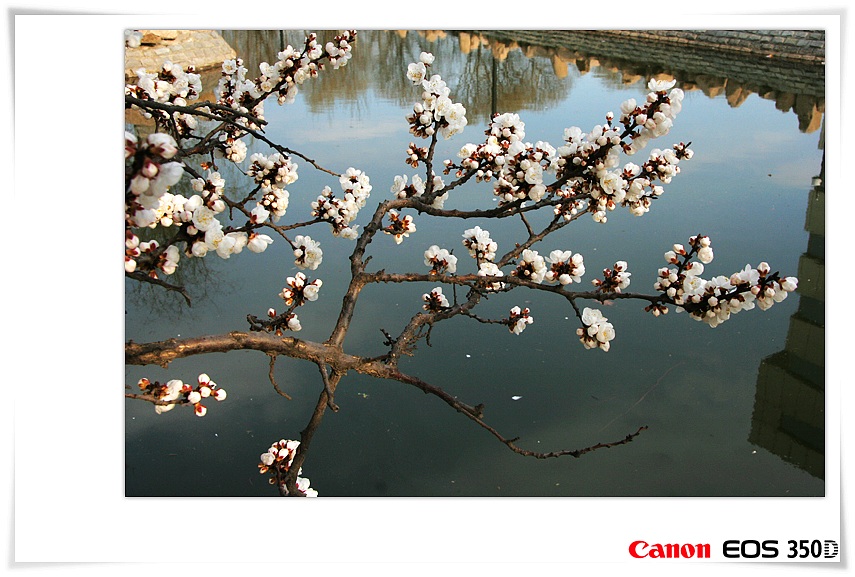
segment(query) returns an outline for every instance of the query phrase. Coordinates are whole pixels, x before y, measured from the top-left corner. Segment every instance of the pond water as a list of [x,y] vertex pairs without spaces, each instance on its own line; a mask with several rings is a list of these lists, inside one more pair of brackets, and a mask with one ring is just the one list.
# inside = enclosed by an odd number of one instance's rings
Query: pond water
[[[401,383],[348,374],[336,391],[337,413],[327,412],[302,468],[322,496],[824,496],[823,188],[811,182],[822,171],[822,99],[772,86],[753,88],[746,80],[735,97],[737,82],[696,71],[666,69],[654,62],[617,63],[609,55],[514,44],[471,34],[361,31],[350,64],[306,83],[292,105],[266,104],[267,136],[340,173],[353,165],[371,176],[372,196],[357,223],[364,226],[375,204],[388,198],[395,175],[414,173],[403,161],[410,136],[405,119],[420,94],[405,77],[406,66],[426,50],[437,56],[432,68],[448,82],[453,99],[467,106],[467,131],[439,145],[437,159],[454,158],[462,144],[479,141],[492,111],[520,113],[528,140],[561,144],[565,126],[590,129],[628,98],[644,99],[647,74],[674,74],[687,97],[671,132],[654,146],[691,141],[695,153],[645,217],[616,210],[603,225],[585,217],[548,238],[539,252],[560,248],[584,254],[586,270],[582,289],[618,260],[628,261],[633,291],[651,294],[663,253],[698,232],[711,237],[716,256],[704,276],[726,275],[764,260],[784,275],[800,276],[799,292],[767,311],[746,311],[714,329],[678,313],[652,318],[636,300],[599,307],[614,325],[617,335],[609,352],[583,349],[576,336],[577,321],[567,301],[539,291],[516,290],[485,301],[478,314],[499,319],[514,305],[529,307],[536,322],[520,335],[460,317],[435,325],[429,342],[400,364],[402,369],[448,391],[470,405],[484,403],[486,421],[524,448],[540,451],[574,449],[616,440],[647,426],[632,443],[578,457],[536,460],[520,456],[439,400]],[[176,360],[168,367],[127,367],[125,379],[191,380],[204,371],[229,393],[201,419],[181,408],[159,416],[148,402],[126,401],[126,496],[274,496],[276,492],[257,471],[258,456],[280,438],[300,438],[322,389],[314,364],[279,358],[275,379],[293,400],[278,396],[268,380],[268,357],[253,351]],[[215,256],[183,260],[178,273],[193,298],[192,308],[156,287],[126,283],[126,338],[140,342],[247,330],[246,314],[263,316],[295,269],[288,245],[278,238],[263,256],[244,251],[225,262]],[[520,222],[482,223],[415,215],[417,231],[399,246],[382,234],[370,244],[372,270],[425,272],[422,253],[431,243],[454,249],[462,267],[472,266],[460,242],[462,231],[481,223],[504,250],[526,233]],[[344,350],[366,357],[385,353],[383,329],[395,335],[421,307],[421,296],[434,285],[408,283],[370,286],[361,295]],[[325,281],[318,300],[300,311],[303,339],[325,341],[338,315],[352,241],[333,238],[327,225],[317,223],[307,233],[322,243],[325,259],[314,275]],[[299,44],[300,31],[222,33],[254,72],[259,61],[273,59],[283,43]],[[338,187],[336,180],[298,161],[300,178],[292,187],[288,219],[303,219],[323,186]],[[489,184],[474,184],[452,196],[445,206],[468,209],[494,206]]]

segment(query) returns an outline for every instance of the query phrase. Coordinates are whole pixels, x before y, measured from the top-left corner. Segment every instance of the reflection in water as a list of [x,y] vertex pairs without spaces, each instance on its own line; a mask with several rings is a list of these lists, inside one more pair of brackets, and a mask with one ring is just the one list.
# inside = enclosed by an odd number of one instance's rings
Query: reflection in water
[[800,258],[798,276],[799,309],[791,318],[785,349],[762,360],[760,366],[749,442],[764,448],[815,476],[824,480],[825,468],[825,433],[824,324],[825,308],[824,263],[825,213],[824,158],[819,180],[810,192],[805,227],[810,234],[807,250]]
[[[821,126],[824,110],[824,64],[769,58],[758,59],[686,44],[677,46],[643,40],[627,31],[453,31],[398,31],[394,34],[370,30],[360,32],[352,66],[316,78],[308,105],[313,112],[328,110],[337,102],[345,101],[357,106],[367,98],[369,89],[400,105],[410,105],[411,83],[399,72],[398,63],[415,59],[421,50],[431,50],[448,70],[460,71],[445,78],[458,100],[466,105],[470,121],[487,121],[493,112],[508,110],[542,110],[562,100],[572,90],[574,73],[581,75],[591,72],[611,86],[618,87],[645,81],[651,77],[678,78],[684,92],[699,91],[712,98],[724,95],[731,107],[741,106],[752,93],[774,102],[779,110],[796,114],[801,132],[812,133]],[[258,75],[259,63],[270,61],[287,45],[300,46],[310,30],[225,30],[220,33],[244,61],[250,76]],[[215,87],[219,71],[203,71],[203,87]],[[323,43],[337,31],[315,31]]]
[[[572,79],[553,75],[549,58],[517,52],[501,55],[502,66],[496,67],[497,57],[489,51],[476,51],[474,57],[470,57],[471,48],[464,51],[457,48],[462,41],[443,32],[417,32],[400,31],[396,33],[360,31],[351,64],[333,74],[324,74],[313,80],[312,97],[307,101],[312,111],[328,110],[337,102],[345,101],[355,103],[367,97],[369,88],[383,98],[402,106],[411,105],[412,84],[400,71],[400,62],[416,60],[422,50],[430,50],[445,69],[456,73],[442,76],[454,92],[457,101],[465,102],[470,123],[476,120],[487,122],[498,99],[506,110],[542,109],[563,99],[572,87]],[[288,30],[284,31],[222,31],[222,35],[244,60],[251,73],[256,73],[259,63],[271,59],[284,45],[298,46],[308,31]],[[321,40],[335,33],[327,31],[316,32]],[[485,83],[483,79],[492,77],[492,83]]]
[[[710,333],[674,315],[658,319],[656,328],[639,312],[616,306],[606,314],[621,320],[621,345],[605,357],[586,356],[565,335],[568,313],[555,303],[537,302],[540,333],[515,340],[462,323],[436,331],[434,343],[412,359],[413,372],[436,378],[462,399],[488,402],[490,418],[538,448],[601,441],[598,431],[634,430],[641,424],[652,425],[649,433],[628,452],[607,452],[574,462],[521,462],[454,415],[423,401],[422,394],[355,377],[336,395],[344,409],[319,430],[307,470],[323,495],[499,495],[733,495],[780,494],[821,495],[825,487],[818,478],[778,460],[743,457],[752,443],[802,462],[791,450],[775,448],[782,438],[796,447],[808,446],[824,415],[781,410],[782,401],[769,398],[763,381],[782,388],[790,373],[807,382],[803,351],[767,356],[779,346],[757,327],[766,322],[779,338],[797,301],[789,300],[772,312],[739,319]],[[668,64],[648,64],[609,52],[617,43],[593,43],[589,51],[585,31],[545,33],[542,44],[499,38],[493,33],[363,31],[350,65],[332,74],[322,74],[303,89],[289,115],[283,134],[294,141],[326,128],[316,117],[329,116],[331,127],[397,122],[413,103],[413,88],[401,70],[423,50],[434,52],[456,99],[465,102],[473,140],[493,110],[532,111],[531,134],[548,122],[544,109],[574,116],[587,110],[577,100],[601,86],[591,107],[613,106],[625,96],[623,89],[649,75],[678,76],[685,87],[718,99],[697,98],[691,109],[701,118],[691,133],[709,131],[708,150],[675,187],[672,201],[624,229],[618,216],[613,221],[622,234],[632,227],[642,231],[620,245],[581,222],[569,245],[590,258],[592,270],[624,257],[638,265],[638,282],[647,289],[641,253],[652,253],[658,263],[663,238],[677,242],[688,206],[693,226],[714,228],[720,235],[722,272],[733,264],[725,259],[762,256],[791,275],[804,245],[799,225],[802,192],[777,173],[780,165],[803,179],[815,162],[789,116],[779,122],[770,102],[744,101],[749,92],[776,99],[778,109],[794,109],[797,101],[812,112],[802,131],[810,132],[822,110],[822,78],[773,86],[752,84],[733,58],[733,71],[688,70],[692,51],[668,49]],[[128,406],[127,460],[140,475],[127,477],[126,494],[200,495],[197,475],[217,476],[204,490],[221,495],[270,495],[253,468],[257,454],[283,435],[291,436],[305,426],[319,387],[317,368],[283,360],[277,367],[277,380],[295,399],[286,403],[269,388],[267,363],[246,355],[175,364],[176,377],[205,371],[230,385],[230,402],[198,423],[194,417],[152,420],[149,407]],[[194,296],[194,335],[242,329],[246,312],[263,312],[291,269],[288,257],[273,254],[261,264],[246,254],[227,263],[199,259],[230,285],[213,290],[211,299]],[[360,300],[361,324],[353,324],[353,343],[374,355],[382,339],[377,326],[394,327],[411,308],[414,291],[391,285]],[[391,134],[373,140],[352,129],[350,138],[360,137],[359,162],[371,175],[379,199],[401,167],[400,153],[410,137],[404,128],[401,143]],[[286,44],[299,45],[304,31],[223,31],[252,74]],[[158,328],[146,327],[154,303],[129,304],[128,337],[141,342],[187,330],[171,313]],[[462,230],[435,227],[422,219],[418,237],[393,254],[377,243],[379,266],[409,266],[408,250],[420,253],[429,234],[459,236]],[[338,169],[355,155],[322,142],[306,152]],[[799,314],[808,318],[814,288],[805,279],[821,278],[800,267]],[[545,362],[572,361],[575,378],[560,375],[539,383]],[[754,246],[782,223],[787,229],[769,251]],[[325,279],[324,306],[336,309],[335,278]],[[732,166],[734,140],[751,150],[742,166]],[[812,234],[807,254],[823,258],[821,235]],[[337,252],[351,249],[329,242],[325,260],[335,267]],[[780,76],[770,60],[752,63],[771,78]],[[716,210],[737,201],[751,217]],[[757,364],[765,357],[755,399],[751,398]],[[768,113],[734,127],[734,117]],[[205,279],[187,279],[191,291],[206,287]],[[306,170],[299,181],[312,191],[312,173]],[[762,122],[766,135],[745,134]],[[324,321],[324,307],[306,313]],[[304,333],[326,325],[306,321]],[[271,102],[269,117],[281,113]],[[318,341],[329,333],[307,336]],[[131,368],[129,382],[140,376]],[[625,375],[620,366],[636,367]]]
[[738,107],[753,93],[775,102],[778,109],[785,112],[792,110],[798,117],[800,131],[811,133],[820,127],[824,110],[824,61],[795,62],[770,57],[760,58],[717,50],[689,43],[667,45],[660,41],[645,41],[640,31],[490,31],[477,33],[459,32],[461,51],[474,46],[490,46],[494,56],[502,60],[516,49],[528,56],[545,56],[551,59],[555,75],[560,78],[567,74],[568,64],[572,64],[583,74],[596,68],[598,75],[609,76],[615,83],[630,84],[652,77],[666,76],[679,79],[683,91],[699,90],[711,98],[724,94],[732,107]]

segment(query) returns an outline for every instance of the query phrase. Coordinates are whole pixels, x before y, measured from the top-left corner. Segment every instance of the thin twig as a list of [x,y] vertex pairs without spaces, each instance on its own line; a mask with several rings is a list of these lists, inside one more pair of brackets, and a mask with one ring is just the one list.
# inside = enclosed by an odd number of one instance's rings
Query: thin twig
[[293,400],[290,396],[279,388],[274,376],[274,371],[277,355],[275,354],[269,354],[270,358],[269,369],[269,379],[275,390],[278,394],[284,397],[289,400]]
[[416,377],[404,374],[396,370],[391,370],[388,378],[417,387],[427,394],[433,394],[469,418],[488,431],[501,442],[514,452],[523,456],[533,457],[539,459],[555,458],[563,456],[570,456],[577,458],[585,454],[599,449],[612,447],[628,443],[635,439],[648,426],[642,426],[634,433],[629,434],[617,441],[594,444],[581,449],[563,450],[548,452],[541,452],[524,449],[517,445],[518,437],[510,439],[504,437],[493,427],[483,421],[483,404],[472,407],[460,401],[440,388],[429,384]]
[[338,412],[339,408],[334,401],[334,392],[331,386],[325,363],[318,362],[318,365],[327,397],[326,402],[328,407],[334,412]]
[[175,405],[190,404],[185,400],[163,400],[153,395],[145,394],[125,393],[125,398],[147,401],[153,404],[165,406],[170,405]]
[[157,285],[171,291],[178,292],[185,300],[188,306],[192,306],[191,300],[189,295],[184,287],[168,283],[158,278],[153,277],[139,271],[135,271],[133,272],[126,272],[126,277],[139,281]]
[[534,238],[535,234],[533,230],[524,213],[520,212],[519,214],[522,221],[525,226],[530,238]]

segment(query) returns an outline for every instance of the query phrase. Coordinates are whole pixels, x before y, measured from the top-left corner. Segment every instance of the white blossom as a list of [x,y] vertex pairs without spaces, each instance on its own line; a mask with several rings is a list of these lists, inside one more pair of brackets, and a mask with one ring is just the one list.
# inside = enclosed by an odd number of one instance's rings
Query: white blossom
[[[479,265],[479,269],[477,273],[478,276],[502,277],[504,274],[494,262],[481,262]],[[488,290],[492,290],[494,291],[503,289],[505,287],[505,283],[497,281],[498,282],[493,282],[488,285]]]
[[584,260],[581,254],[569,251],[553,250],[545,260],[550,266],[544,277],[547,282],[557,282],[563,285],[567,285],[573,282],[581,282],[581,277],[585,274]]
[[584,327],[577,330],[577,335],[579,336],[582,343],[587,349],[598,348],[608,352],[611,342],[615,336],[614,326],[602,314],[599,310],[586,307],[583,310],[581,318]]
[[515,334],[520,334],[528,325],[533,323],[533,317],[530,316],[530,310],[527,308],[521,310],[519,306],[515,306],[510,311],[510,315],[508,321],[508,326],[510,331]]
[[463,234],[463,242],[472,257],[478,259],[492,260],[496,256],[497,244],[490,237],[488,231],[482,230],[478,225],[473,228],[465,230]]
[[433,245],[424,252],[424,264],[432,269],[431,274],[440,274],[444,273],[453,274],[456,272],[458,258],[452,254],[446,249],[441,248],[436,245]]
[[248,238],[247,247],[251,252],[257,253],[261,253],[265,251],[268,245],[272,244],[273,240],[269,235],[255,233],[251,233]]
[[422,298],[425,303],[422,308],[429,311],[439,311],[447,308],[450,306],[449,302],[443,292],[441,287],[436,287],[428,293],[422,295]]
[[537,283],[541,283],[548,271],[544,258],[535,251],[530,249],[525,249],[522,253],[516,269],[513,272],[514,276]]
[[416,63],[409,63],[406,76],[415,85],[419,85],[424,80],[427,70],[424,62],[420,62]]

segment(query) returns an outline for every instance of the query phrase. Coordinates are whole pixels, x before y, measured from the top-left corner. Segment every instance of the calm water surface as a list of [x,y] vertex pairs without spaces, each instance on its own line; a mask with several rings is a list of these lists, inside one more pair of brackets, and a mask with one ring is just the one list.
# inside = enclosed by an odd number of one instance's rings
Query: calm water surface
[[[821,219],[823,191],[810,184],[822,167],[821,132],[767,94],[749,93],[735,107],[727,91],[701,85],[697,78],[680,78],[687,95],[673,131],[654,146],[692,140],[695,155],[646,216],[638,218],[618,210],[601,226],[586,217],[546,239],[541,254],[560,247],[585,255],[585,284],[619,259],[629,262],[633,292],[650,293],[665,250],[699,232],[711,236],[716,257],[704,276],[725,275],[763,260],[784,274],[801,276],[800,291],[768,311],[745,311],[714,330],[677,313],[654,319],[632,300],[601,308],[618,333],[610,352],[584,350],[575,336],[576,320],[565,300],[519,290],[487,300],[479,315],[499,319],[513,305],[529,306],[536,322],[521,335],[459,317],[440,324],[401,369],[443,388],[470,404],[485,403],[487,421],[523,447],[541,451],[578,448],[619,439],[645,425],[650,428],[628,445],[575,458],[536,460],[516,455],[439,400],[406,385],[349,374],[335,393],[340,412],[326,414],[303,469],[322,496],[823,496],[823,304],[821,297],[822,231],[807,231]],[[437,159],[454,158],[462,143],[479,141],[492,110],[520,112],[528,141],[544,140],[558,146],[566,126],[592,127],[626,98],[644,98],[646,80],[595,58],[568,61],[544,49],[520,49],[459,36],[369,31],[361,33],[349,66],[307,83],[292,106],[267,105],[268,136],[341,173],[351,165],[367,171],[374,189],[358,223],[365,225],[375,204],[387,198],[395,175],[414,173],[402,160],[410,138],[404,118],[420,95],[403,74],[422,49],[436,54],[434,70],[449,82],[454,100],[465,103],[469,125],[464,134],[440,143]],[[314,365],[281,357],[275,378],[294,400],[279,397],[268,382],[268,357],[251,351],[177,360],[166,371],[156,367],[128,367],[128,384],[140,378],[192,380],[203,371],[229,392],[228,401],[211,406],[203,420],[180,408],[158,417],[149,403],[126,402],[126,495],[273,496],[275,491],[257,471],[258,456],[279,438],[299,438],[322,388]],[[261,256],[246,251],[225,261],[213,257],[179,266],[194,299],[190,309],[175,297],[131,282],[126,287],[126,338],[139,342],[247,330],[246,314],[264,315],[295,268],[288,246],[280,238]],[[384,353],[382,328],[395,335],[419,308],[428,284],[371,286],[362,293],[345,349],[360,356]],[[333,327],[347,282],[343,275],[353,243],[332,237],[326,225],[316,225],[307,232],[322,243],[325,261],[315,274],[325,281],[318,301],[301,309],[302,338],[324,341]],[[423,272],[423,252],[431,243],[455,249],[462,267],[469,266],[459,237],[474,221],[433,221],[416,215],[417,232],[397,247],[388,236],[377,236],[370,246],[374,270]],[[302,219],[324,185],[338,188],[336,181],[301,162],[298,182],[291,186],[290,220]],[[224,36],[251,65],[274,58],[281,45],[280,32],[224,32]],[[488,186],[474,185],[453,196],[445,207],[488,207],[494,204]],[[525,232],[517,221],[485,224],[504,251]],[[284,41],[297,45],[300,34],[287,30]]]

